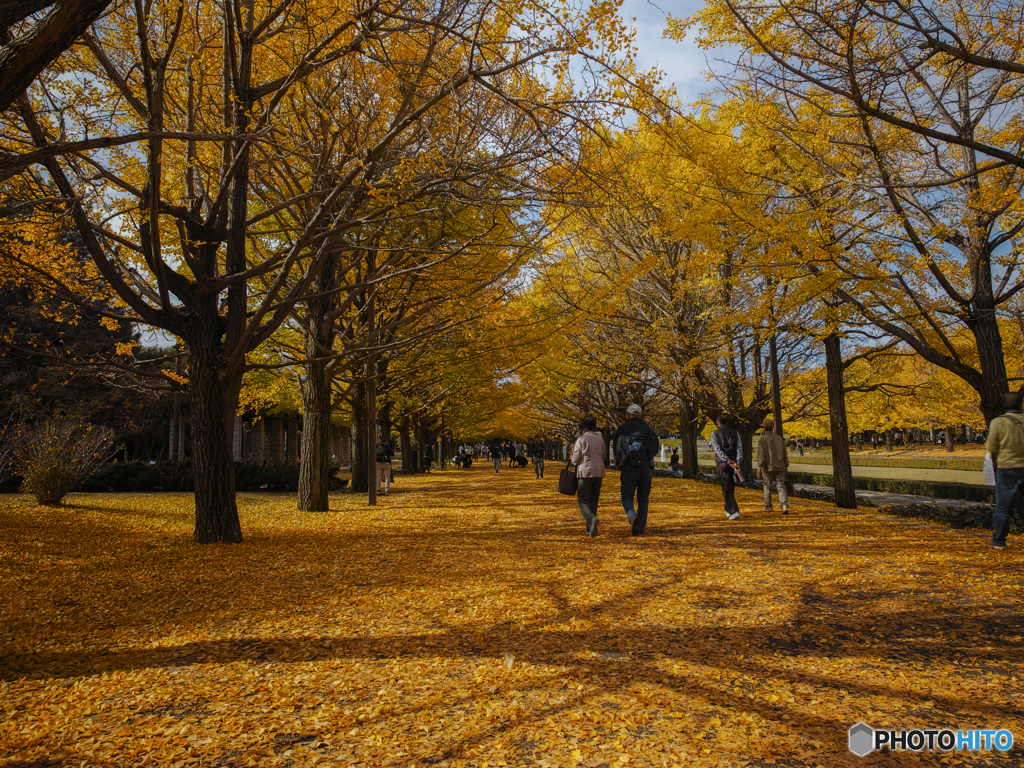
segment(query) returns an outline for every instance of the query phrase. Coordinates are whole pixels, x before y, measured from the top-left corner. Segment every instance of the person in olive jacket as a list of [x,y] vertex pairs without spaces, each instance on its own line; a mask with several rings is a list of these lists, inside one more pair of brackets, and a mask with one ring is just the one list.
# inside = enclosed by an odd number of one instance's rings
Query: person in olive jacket
[[597,536],[598,528],[597,506],[605,471],[604,459],[605,455],[605,445],[603,437],[597,430],[596,417],[588,415],[581,420],[579,427],[582,434],[578,437],[573,447],[570,460],[576,467],[576,474],[578,481],[577,496],[580,510],[587,527],[587,535],[592,538]]
[[1016,392],[1004,395],[1004,415],[995,418],[990,422],[986,448],[991,455],[996,472],[995,507],[993,518],[993,536],[988,544],[991,548],[1002,550],[1007,548],[1006,540],[1010,527],[1010,508],[1018,492],[1024,490],[1024,414],[1022,410],[1022,393]]

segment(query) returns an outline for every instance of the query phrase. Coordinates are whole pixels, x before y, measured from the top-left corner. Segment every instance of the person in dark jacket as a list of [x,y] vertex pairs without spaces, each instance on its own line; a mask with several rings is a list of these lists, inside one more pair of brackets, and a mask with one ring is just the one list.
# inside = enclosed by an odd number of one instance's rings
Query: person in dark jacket
[[544,439],[538,436],[529,443],[528,452],[535,468],[535,479],[543,479],[544,467]]
[[729,520],[737,520],[739,516],[739,509],[734,494],[736,482],[736,475],[743,457],[742,441],[740,434],[729,426],[727,417],[723,414],[718,417],[717,422],[718,429],[711,434],[711,446],[715,454],[716,467],[723,493],[725,505],[725,514]]
[[[632,404],[627,409],[627,420],[619,427],[614,436],[616,466],[620,469],[621,501],[631,526],[632,536],[642,535],[646,528],[654,460],[660,448],[660,441],[651,427],[640,418],[642,411],[638,404]],[[634,493],[636,497],[636,503],[634,508]]]

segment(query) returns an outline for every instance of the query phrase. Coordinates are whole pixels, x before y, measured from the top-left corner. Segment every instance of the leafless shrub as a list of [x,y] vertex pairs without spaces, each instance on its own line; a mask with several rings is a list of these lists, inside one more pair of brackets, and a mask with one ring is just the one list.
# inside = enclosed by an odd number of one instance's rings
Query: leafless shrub
[[23,489],[34,494],[41,505],[55,506],[81,482],[101,470],[115,450],[115,433],[109,428],[60,420],[49,420],[25,429],[15,448],[17,467],[24,478]]

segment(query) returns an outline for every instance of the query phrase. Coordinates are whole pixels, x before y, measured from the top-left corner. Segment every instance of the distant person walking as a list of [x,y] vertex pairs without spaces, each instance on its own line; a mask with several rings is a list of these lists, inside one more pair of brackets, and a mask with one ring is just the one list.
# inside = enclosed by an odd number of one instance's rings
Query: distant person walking
[[429,474],[433,459],[433,447],[430,443],[423,447],[422,451],[424,471]]
[[515,465],[525,467],[526,465],[526,455],[525,444],[517,442],[514,446],[515,450]]
[[[630,523],[632,536],[642,535],[646,529],[654,461],[660,447],[660,441],[651,427],[641,417],[642,409],[637,403],[627,407],[627,419],[617,430],[614,436],[616,452],[616,466],[620,469],[621,501]],[[637,499],[634,508],[634,493]]]
[[491,457],[493,461],[495,474],[498,474],[501,465],[503,450],[501,442],[497,439],[493,441],[490,447]]
[[774,432],[774,419],[766,418],[760,426],[764,431],[760,437],[757,448],[758,475],[762,478],[765,503],[764,512],[773,513],[771,486],[774,481],[782,514],[787,515],[789,510],[786,483],[789,460],[784,439]]
[[536,438],[529,444],[529,453],[535,469],[535,479],[543,479],[544,473],[544,440],[540,438]]
[[376,447],[376,454],[375,458],[377,471],[377,479],[378,491],[382,491],[384,495],[389,494],[391,482],[392,460],[395,452],[388,441],[380,441]]
[[711,446],[715,454],[716,470],[719,477],[725,504],[725,514],[729,520],[737,520],[739,516],[739,509],[734,494],[737,477],[736,475],[743,457],[742,442],[739,433],[728,425],[728,417],[723,414],[718,417],[717,422],[718,429],[711,434]]
[[605,445],[603,437],[597,430],[596,417],[588,415],[581,420],[579,427],[581,433],[574,444],[570,458],[571,463],[575,465],[578,482],[577,496],[580,510],[586,524],[586,534],[592,538],[598,536],[598,518],[597,514],[598,502],[605,472],[604,458],[605,454]]
[[994,549],[1003,550],[1007,548],[1006,540],[1010,526],[1010,508],[1017,493],[1024,489],[1024,415],[1022,411],[1022,392],[1005,394],[1003,402],[1005,413],[991,421],[985,448],[991,455],[996,474],[995,499],[996,503],[993,518],[993,534],[988,546]]
[[678,449],[673,448],[670,460],[670,467],[671,471],[675,472],[679,472],[679,460]]

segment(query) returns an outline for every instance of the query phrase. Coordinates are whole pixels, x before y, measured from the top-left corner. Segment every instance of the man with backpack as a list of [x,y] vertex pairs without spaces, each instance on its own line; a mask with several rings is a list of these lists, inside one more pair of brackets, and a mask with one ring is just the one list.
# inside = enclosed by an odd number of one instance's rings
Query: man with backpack
[[383,488],[383,494],[386,495],[390,492],[392,465],[391,462],[395,452],[388,441],[382,441],[377,444],[375,461],[376,459],[378,491]]
[[996,503],[993,518],[993,535],[988,547],[1004,551],[1007,547],[1006,540],[1010,527],[1010,509],[1016,495],[1024,489],[1024,415],[1022,411],[1022,392],[1015,392],[1004,395],[1004,415],[994,418],[990,423],[985,449],[991,454],[996,476],[995,499]]
[[[640,418],[642,411],[638,404],[632,404],[627,409],[627,419],[617,430],[614,437],[616,456],[616,465],[620,470],[621,500],[631,526],[631,532],[634,537],[643,534],[646,528],[654,460],[660,448],[660,441],[651,427]],[[634,508],[634,493],[636,497],[636,503]]]

